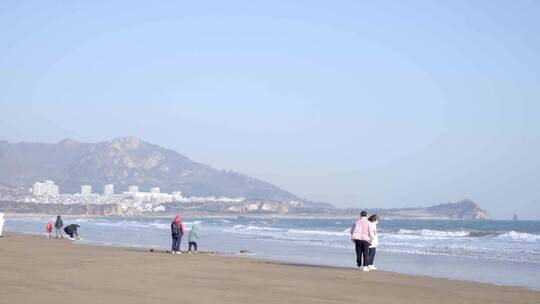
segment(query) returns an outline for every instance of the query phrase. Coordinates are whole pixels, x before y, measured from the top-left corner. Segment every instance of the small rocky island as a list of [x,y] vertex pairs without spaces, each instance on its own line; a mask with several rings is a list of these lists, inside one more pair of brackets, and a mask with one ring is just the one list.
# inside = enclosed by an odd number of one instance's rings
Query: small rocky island
[[451,202],[428,207],[407,208],[393,209],[369,209],[370,213],[376,213],[388,218],[403,218],[426,219],[452,219],[475,220],[490,219],[489,213],[483,209],[476,203],[468,199],[465,199],[460,201],[451,203]]

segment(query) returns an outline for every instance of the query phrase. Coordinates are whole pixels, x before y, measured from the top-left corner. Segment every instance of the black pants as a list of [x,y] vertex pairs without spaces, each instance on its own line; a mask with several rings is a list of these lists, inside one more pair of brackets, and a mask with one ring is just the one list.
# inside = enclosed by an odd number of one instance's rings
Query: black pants
[[64,232],[69,235],[70,238],[73,238],[78,237],[78,234],[76,230],[66,229],[64,229]]
[[189,244],[189,249],[187,250],[191,251],[192,246],[194,247],[194,251],[197,251],[197,242],[191,242],[187,243]]
[[362,257],[363,259],[363,264],[364,266],[368,266],[370,261],[369,256],[369,249],[370,243],[364,240],[354,240],[357,259],[357,265],[358,267],[362,267]]
[[172,236],[172,245],[171,249],[173,252],[176,251],[180,251],[181,236]]
[[369,248],[369,265],[374,265],[374,261],[376,252],[376,247],[371,247],[373,248]]

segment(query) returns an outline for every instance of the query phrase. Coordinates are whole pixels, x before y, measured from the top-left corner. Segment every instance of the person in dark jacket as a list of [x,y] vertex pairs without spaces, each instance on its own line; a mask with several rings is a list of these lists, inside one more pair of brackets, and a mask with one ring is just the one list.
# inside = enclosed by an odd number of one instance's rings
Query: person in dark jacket
[[77,230],[80,226],[76,224],[72,224],[65,227],[64,230],[72,239],[79,236]]
[[63,221],[60,215],[58,215],[55,222],[54,226],[55,228],[55,233],[57,239],[59,237],[64,238],[62,231],[63,225]]
[[183,236],[184,232],[184,229],[181,216],[178,213],[173,221],[172,220],[171,227],[171,232],[172,242],[171,253],[174,254],[181,254],[180,247],[181,240]]

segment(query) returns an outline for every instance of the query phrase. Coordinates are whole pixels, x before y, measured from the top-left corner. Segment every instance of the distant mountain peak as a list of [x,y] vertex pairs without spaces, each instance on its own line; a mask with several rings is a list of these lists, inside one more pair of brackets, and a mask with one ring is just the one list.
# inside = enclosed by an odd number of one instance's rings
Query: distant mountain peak
[[132,136],[126,136],[122,137],[119,137],[111,141],[111,144],[114,145],[130,150],[134,150],[140,147],[143,142],[142,140],[136,137]]
[[66,148],[69,148],[78,146],[80,144],[79,142],[75,140],[70,138],[66,138],[58,142],[57,145],[59,145]]
[[142,191],[159,186],[163,192],[181,191],[188,196],[214,196],[237,197],[282,201],[299,201],[303,200],[293,194],[261,180],[229,171],[217,170],[209,166],[195,162],[175,151],[143,141],[135,136],[127,136],[96,143],[81,143],[68,139],[55,144],[25,143],[0,145],[0,184],[27,188],[37,181],[48,179],[55,181],[60,187],[62,193],[75,193],[80,191],[81,184],[90,184],[98,191],[106,184],[113,184],[118,192],[126,191],[129,185],[139,185]]

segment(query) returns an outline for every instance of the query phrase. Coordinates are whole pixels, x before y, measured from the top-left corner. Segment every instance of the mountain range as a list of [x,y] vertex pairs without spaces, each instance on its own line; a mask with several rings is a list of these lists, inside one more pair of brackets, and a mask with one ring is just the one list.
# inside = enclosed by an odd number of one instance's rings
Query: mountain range
[[[308,201],[267,182],[242,174],[231,171],[217,170],[208,165],[195,162],[180,153],[141,140],[135,137],[121,137],[113,140],[96,143],[81,143],[70,139],[66,139],[54,144],[34,143],[19,143],[11,144],[0,140],[0,193],[13,188],[28,189],[34,182],[49,179],[55,181],[59,186],[62,193],[78,193],[82,184],[91,184],[96,192],[100,192],[105,184],[114,184],[116,193],[126,192],[130,185],[139,185],[141,190],[147,190],[151,187],[160,187],[163,192],[182,191],[184,196],[211,196],[246,197],[244,201],[231,203],[203,202],[191,204],[179,203],[164,204],[163,208],[168,212],[186,211],[204,213],[237,214],[249,213],[270,214],[325,214],[357,216],[362,209],[339,209],[327,203]],[[442,204],[429,207],[382,209],[367,209],[370,214],[376,213],[387,218],[441,218],[464,219],[489,219],[488,213],[471,200],[466,199],[458,202]],[[48,204],[26,204],[4,199],[0,203],[0,210],[7,212],[24,212],[76,214],[126,215],[116,204],[109,204],[98,206],[79,204],[68,205]]]
[[281,201],[303,201],[301,198],[270,183],[242,174],[231,171],[217,170],[208,165],[195,162],[178,152],[149,143],[134,137],[121,137],[113,140],[95,143],[81,143],[70,139],[66,139],[54,144],[34,143],[16,143],[0,142],[0,184],[10,187],[30,187],[34,182],[50,179],[58,184],[62,193],[75,193],[80,191],[81,185],[88,184],[93,186],[94,191],[101,192],[105,184],[114,184],[116,193],[126,191],[129,185],[139,185],[141,190],[159,186],[163,192],[181,191],[186,196],[216,196],[241,197]]

